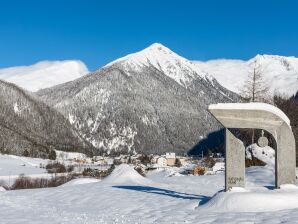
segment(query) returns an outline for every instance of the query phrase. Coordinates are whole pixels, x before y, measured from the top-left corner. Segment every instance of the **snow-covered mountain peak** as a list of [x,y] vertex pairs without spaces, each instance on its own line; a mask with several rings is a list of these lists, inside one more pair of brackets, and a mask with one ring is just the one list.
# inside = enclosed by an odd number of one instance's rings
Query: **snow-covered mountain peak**
[[116,63],[120,63],[125,69],[125,70],[129,75],[131,71],[141,71],[145,67],[154,66],[158,70],[162,72],[169,77],[173,79],[181,85],[186,87],[194,79],[198,77],[206,78],[206,73],[204,72],[197,66],[192,62],[180,56],[166,47],[159,43],[154,43],[145,49],[118,59],[110,63],[105,66],[106,67],[110,66]]
[[256,61],[266,83],[270,88],[271,94],[278,93],[285,94],[291,96],[298,91],[298,58],[294,57],[290,57],[274,55],[259,54],[254,57],[246,61],[242,60],[230,60],[228,59],[212,60],[204,62],[202,61],[195,62],[199,68],[215,77],[219,82],[223,86],[235,92],[241,92],[241,88],[247,80],[248,76],[253,70],[254,66],[254,62]]
[[173,52],[170,49],[160,43],[154,43],[152,44],[143,50],[144,51],[160,51],[166,54],[168,53],[170,54]]

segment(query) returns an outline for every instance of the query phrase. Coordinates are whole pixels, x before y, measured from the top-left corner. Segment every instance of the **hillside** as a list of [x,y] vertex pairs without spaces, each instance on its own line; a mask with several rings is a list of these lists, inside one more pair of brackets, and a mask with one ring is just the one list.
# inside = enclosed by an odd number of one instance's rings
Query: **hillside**
[[77,132],[61,114],[38,100],[29,93],[12,84],[0,80],[0,151],[3,153],[19,155],[27,154],[33,157],[42,157],[47,158],[50,151],[53,149],[69,151],[76,151],[85,152],[90,150],[93,148],[81,138]]
[[52,106],[62,113],[79,132],[88,141],[101,152],[117,153],[122,152],[163,153],[167,151],[172,151],[183,153],[192,148],[202,137],[207,135],[211,131],[219,130],[219,125],[207,111],[207,105],[220,102],[233,102],[238,100],[238,96],[224,88],[212,77],[201,71],[191,62],[168,49],[160,44],[154,44],[139,52],[128,55],[113,62],[96,71],[76,80],[37,92],[37,94],[43,101]]

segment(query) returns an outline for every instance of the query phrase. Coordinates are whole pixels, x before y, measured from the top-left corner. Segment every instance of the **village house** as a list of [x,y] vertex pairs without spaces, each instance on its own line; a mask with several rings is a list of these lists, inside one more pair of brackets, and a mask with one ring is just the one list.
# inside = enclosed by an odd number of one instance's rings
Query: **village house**
[[165,157],[167,161],[167,166],[174,166],[176,163],[176,154],[174,153],[166,153]]
[[162,157],[158,157],[156,161],[156,164],[159,166],[163,167],[167,166],[167,159],[166,158],[161,156]]
[[176,162],[176,157],[175,153],[166,153],[165,155],[159,156],[154,156],[151,161],[152,164],[156,164],[156,166],[163,167],[170,166],[174,166]]

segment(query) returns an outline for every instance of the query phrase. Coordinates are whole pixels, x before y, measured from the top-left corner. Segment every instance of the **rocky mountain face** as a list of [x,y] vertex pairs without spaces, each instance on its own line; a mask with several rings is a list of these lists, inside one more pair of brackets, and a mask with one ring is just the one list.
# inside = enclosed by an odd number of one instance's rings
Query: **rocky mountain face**
[[38,91],[37,95],[45,102],[63,114],[82,136],[96,148],[96,153],[106,152],[111,153],[129,152],[152,153],[160,154],[169,151],[181,153],[187,152],[202,138],[210,132],[219,129],[219,123],[207,112],[207,106],[212,103],[238,101],[238,95],[225,89],[213,78],[198,68],[195,64],[180,56],[160,44],[153,44],[144,50],[117,60],[94,72],[73,81],[50,88]]
[[87,152],[92,150],[92,146],[80,137],[79,133],[73,128],[69,122],[62,114],[36,99],[29,93],[10,83],[0,81],[0,151],[3,153],[19,155],[26,155],[34,157],[39,157],[48,158],[49,153],[54,149],[66,151],[70,151]]
[[221,59],[217,60],[212,60],[205,62],[200,61],[194,62],[198,67],[198,68],[207,73],[213,76],[217,79],[219,83],[228,89],[235,92],[240,92],[242,87],[246,81],[248,77],[249,73],[252,73],[256,62],[258,68],[258,72],[261,73],[269,89],[271,94],[280,94],[284,95],[289,96],[295,95],[298,90],[298,58],[273,55],[258,55],[253,58],[247,61],[239,60]]

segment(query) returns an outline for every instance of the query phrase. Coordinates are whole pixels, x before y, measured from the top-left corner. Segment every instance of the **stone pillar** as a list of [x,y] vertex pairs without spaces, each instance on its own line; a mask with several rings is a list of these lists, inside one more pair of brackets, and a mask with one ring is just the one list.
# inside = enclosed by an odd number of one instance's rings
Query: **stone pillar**
[[209,105],[208,109],[211,113],[226,129],[226,178],[225,182],[227,190],[233,187],[244,187],[245,167],[245,152],[243,143],[232,134],[227,128],[244,128],[263,129],[269,132],[276,139],[276,164],[275,162],[276,187],[278,188],[283,184],[295,184],[296,180],[295,170],[296,166],[296,158],[295,141],[288,117],[279,109],[271,105],[262,103],[230,103],[226,104],[221,104]]
[[278,188],[283,184],[295,184],[296,180],[295,168],[296,166],[296,158],[295,141],[294,136],[291,130],[287,124],[284,123],[278,128],[277,133],[277,137],[276,141],[277,143],[275,171],[276,175],[276,181],[275,179],[276,187]]
[[233,187],[245,187],[245,148],[242,142],[232,134],[228,128],[226,128],[225,131],[225,139],[226,137],[225,146],[225,155],[226,159],[225,164],[225,189],[226,191]]

